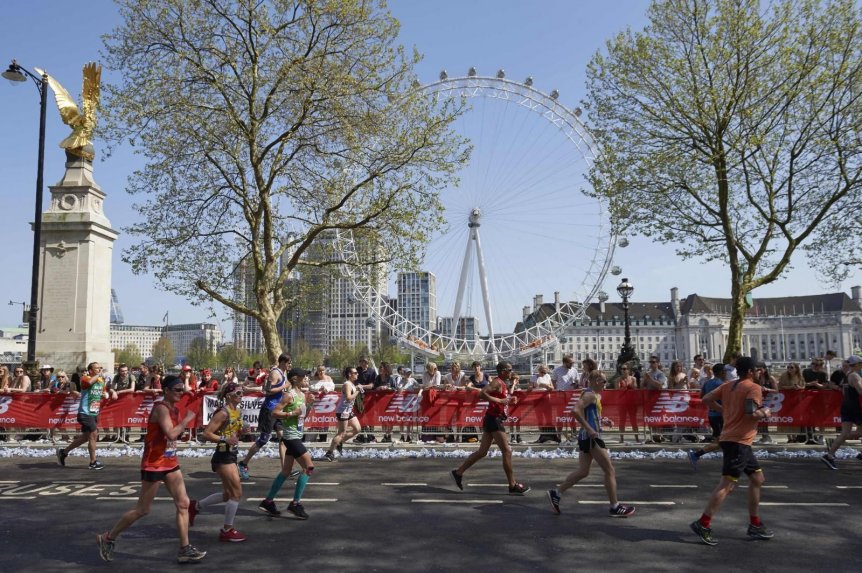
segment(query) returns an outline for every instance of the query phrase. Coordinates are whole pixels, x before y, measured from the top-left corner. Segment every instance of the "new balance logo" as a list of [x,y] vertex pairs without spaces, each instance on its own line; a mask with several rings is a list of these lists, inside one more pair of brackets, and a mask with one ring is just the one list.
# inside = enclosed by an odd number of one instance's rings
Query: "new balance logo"
[[765,394],[763,401],[763,407],[771,410],[772,416],[779,412],[782,408],[782,403],[785,397],[783,393],[772,392],[774,393]]
[[689,406],[689,394],[682,392],[678,393],[662,392],[653,407],[651,412],[652,414],[671,413],[678,413],[686,411]]
[[386,409],[386,413],[392,413],[396,412],[403,413],[410,413],[417,412],[420,407],[421,397],[415,394],[400,394],[396,395],[393,395]]
[[64,399],[63,403],[59,406],[55,412],[56,415],[61,416],[65,416],[72,415],[77,413],[80,400],[70,395]]
[[145,395],[141,403],[138,407],[133,416],[140,417],[148,417],[152,410],[152,409],[156,402],[159,402],[163,400],[163,396],[159,396],[155,398],[151,395]]
[[334,413],[341,399],[341,394],[327,394],[315,401],[313,408],[313,412],[319,414]]
[[481,413],[485,412],[489,406],[489,402],[485,400],[476,403],[472,412],[473,414]]

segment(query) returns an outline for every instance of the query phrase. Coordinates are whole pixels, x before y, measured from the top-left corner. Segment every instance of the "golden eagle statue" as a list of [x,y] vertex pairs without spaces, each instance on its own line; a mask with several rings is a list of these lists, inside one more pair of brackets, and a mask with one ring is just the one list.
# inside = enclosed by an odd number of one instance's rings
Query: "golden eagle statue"
[[80,157],[91,162],[94,158],[94,149],[92,145],[92,138],[96,123],[96,112],[99,105],[100,93],[101,65],[91,62],[83,66],[83,86],[82,90],[83,104],[83,114],[79,109],[75,101],[64,87],[51,76],[36,67],[37,72],[48,78],[48,83],[55,95],[56,102],[63,122],[72,128],[72,133],[58,145],[70,155]]

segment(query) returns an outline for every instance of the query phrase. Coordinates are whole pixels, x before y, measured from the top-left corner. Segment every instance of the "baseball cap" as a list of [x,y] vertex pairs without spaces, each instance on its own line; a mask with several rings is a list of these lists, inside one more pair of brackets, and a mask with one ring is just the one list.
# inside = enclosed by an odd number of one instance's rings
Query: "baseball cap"
[[46,365],[41,366],[40,370],[47,370],[54,371],[54,367],[48,364],[44,364]]
[[857,355],[850,355],[846,360],[846,361],[850,366],[862,363],[862,357],[861,357]]
[[724,369],[726,376],[727,381],[737,380],[738,376],[736,368],[730,364],[726,364]]
[[172,375],[167,375],[162,382],[162,387],[164,390],[168,390],[177,385],[183,385],[184,383],[178,376]]
[[187,364],[183,366],[181,370],[184,371],[192,371],[192,367],[189,365]]
[[299,377],[301,378],[310,375],[309,371],[299,368],[293,368],[287,372],[287,379],[289,380],[295,377]]

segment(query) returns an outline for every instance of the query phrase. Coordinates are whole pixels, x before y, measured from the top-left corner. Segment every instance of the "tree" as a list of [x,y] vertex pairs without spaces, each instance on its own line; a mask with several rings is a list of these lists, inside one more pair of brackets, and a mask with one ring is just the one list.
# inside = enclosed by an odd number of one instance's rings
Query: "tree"
[[747,293],[780,278],[800,246],[816,257],[826,243],[835,252],[858,247],[857,233],[837,232],[850,209],[858,209],[860,200],[862,97],[862,30],[859,11],[852,1],[780,0],[763,7],[755,0],[673,0],[653,3],[648,12],[650,23],[641,33],[623,32],[607,43],[607,53],[596,53],[589,66],[587,108],[601,157],[590,174],[594,191],[610,198],[612,215],[617,225],[664,243],[673,243],[682,258],[726,262],[730,272],[732,307],[726,358],[740,348]]
[[[291,300],[284,283],[307,268],[345,264],[336,257],[310,258],[306,254],[319,238],[361,233],[366,242],[387,247],[361,250],[371,257],[348,261],[358,266],[387,262],[398,268],[415,265],[432,230],[443,223],[438,190],[452,182],[458,165],[466,159],[468,147],[449,127],[463,106],[459,99],[437,104],[413,87],[417,53],[408,55],[396,42],[398,24],[381,1],[355,0],[119,0],[123,24],[105,37],[107,63],[122,78],[119,84],[105,86],[103,136],[113,145],[128,139],[146,159],[146,165],[130,177],[127,192],[146,197],[138,208],[148,225],[132,224],[125,230],[141,239],[122,254],[135,273],[154,272],[159,286],[199,304],[215,299],[232,310],[255,318],[261,328],[269,363],[274,363],[282,348],[276,323]],[[178,261],[196,270],[196,280],[172,280]],[[237,280],[244,284],[245,297],[236,297]]]
[[295,341],[290,351],[293,363],[303,368],[311,369],[323,363],[324,357],[322,350],[311,348],[308,342],[304,339],[300,339]]
[[384,362],[395,365],[402,365],[410,363],[410,355],[402,351],[397,345],[387,341],[382,341],[378,346],[376,351],[373,354],[375,360],[377,364]]
[[167,337],[162,336],[154,343],[151,354],[152,359],[158,364],[159,364],[166,368],[170,368],[175,364],[176,354],[171,342]]
[[226,344],[217,352],[217,363],[219,367],[234,366],[232,367],[237,368],[244,363],[246,357],[246,353],[243,349],[239,348],[232,344]]
[[114,363],[119,364],[124,363],[131,366],[135,366],[143,362],[143,358],[137,345],[130,343],[121,350],[119,349],[113,349],[114,357]]
[[337,339],[331,346],[327,360],[327,364],[332,367],[340,369],[350,365],[355,366],[361,356],[365,355],[365,344],[359,343],[351,346],[345,339]]
[[210,368],[216,364],[216,357],[209,343],[202,337],[197,337],[190,342],[185,358],[186,362],[196,368]]

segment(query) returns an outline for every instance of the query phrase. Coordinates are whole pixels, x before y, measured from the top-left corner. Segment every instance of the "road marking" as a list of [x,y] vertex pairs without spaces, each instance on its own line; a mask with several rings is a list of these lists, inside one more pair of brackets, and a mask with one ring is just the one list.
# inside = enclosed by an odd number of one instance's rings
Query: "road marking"
[[18,480],[0,480],[0,483],[10,484],[19,483],[21,482]]
[[834,486],[838,489],[862,489],[862,486],[856,485],[845,486],[837,485],[838,486]]
[[[676,505],[676,502],[672,501],[626,501],[626,503],[641,505],[660,505],[665,506]],[[577,500],[579,504],[602,505],[609,505],[608,501]]]
[[[97,483],[93,480],[65,480],[61,481],[55,481],[51,483],[60,484],[90,484]],[[137,483],[141,483],[139,482],[134,482]]]
[[808,507],[812,506],[825,507],[849,507],[850,504],[846,503],[813,502],[760,502],[760,506],[797,506]]
[[[242,485],[256,485],[257,483],[258,482],[252,481],[241,481]],[[210,483],[213,485],[222,485],[222,481],[214,481]],[[137,483],[141,483],[139,482],[134,482]]]
[[666,484],[650,484],[650,488],[698,488],[698,485],[690,484],[682,484],[678,485]]
[[419,482],[382,482],[381,485],[386,486],[427,486],[427,483]]
[[459,499],[455,500],[437,499],[411,499],[411,503],[441,503],[464,504],[502,504],[503,500],[470,499]]
[[0,495],[0,500],[30,500],[35,499],[35,496],[20,496],[4,495]]
[[[310,502],[314,503],[323,502],[336,502],[339,500],[336,498],[308,498],[302,497],[302,503]],[[292,502],[294,498],[276,498],[272,501],[276,501],[284,503],[287,502]],[[247,501],[253,502],[256,501],[263,501],[265,498],[247,498]]]
[[[785,485],[762,485],[761,488],[770,489],[789,489],[789,486]],[[740,489],[746,489],[749,487],[748,484],[739,484]]]
[[508,484],[494,483],[471,483],[467,484],[464,484],[468,487],[508,487]]
[[[131,501],[135,501],[139,500],[139,496],[99,496],[94,499],[101,500],[116,500]],[[173,497],[155,497],[154,500],[157,501],[173,501]]]

